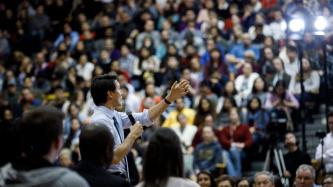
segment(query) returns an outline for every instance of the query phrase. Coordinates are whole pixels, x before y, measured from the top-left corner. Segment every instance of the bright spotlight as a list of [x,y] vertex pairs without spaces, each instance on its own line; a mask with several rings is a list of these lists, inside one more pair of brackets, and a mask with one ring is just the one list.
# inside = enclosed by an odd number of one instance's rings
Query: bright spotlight
[[318,35],[324,35],[325,33],[324,31],[327,29],[328,25],[327,19],[326,18],[322,16],[319,16],[315,18],[314,25],[314,33]]
[[303,19],[301,18],[294,18],[290,20],[289,25],[288,25],[291,32],[300,32],[304,30],[305,28],[305,23]]

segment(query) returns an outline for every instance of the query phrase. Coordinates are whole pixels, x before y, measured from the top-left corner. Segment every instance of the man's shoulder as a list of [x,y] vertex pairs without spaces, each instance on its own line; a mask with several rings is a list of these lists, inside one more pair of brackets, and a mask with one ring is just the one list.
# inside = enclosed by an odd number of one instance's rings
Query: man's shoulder
[[[56,167],[45,167],[31,170],[27,171],[23,171],[11,169],[9,169],[13,167],[10,165],[7,166],[8,173],[12,173],[9,175],[5,175],[5,179],[9,181],[16,181],[8,186],[38,186],[61,187],[70,186],[77,187],[85,187],[89,186],[87,182],[80,176],[76,173],[66,168]],[[18,181],[14,179],[20,178],[21,179]],[[7,168],[2,168],[1,170],[6,169]],[[2,180],[0,177],[0,182]]]
[[96,109],[91,117],[91,123],[102,123],[102,124],[106,123],[108,119],[106,115],[103,113],[97,110]]
[[54,168],[54,170],[58,170],[63,172],[63,174],[57,181],[55,186],[71,186],[76,187],[83,186],[81,187],[89,186],[86,180],[74,171],[71,170],[66,168],[56,167],[58,168]]

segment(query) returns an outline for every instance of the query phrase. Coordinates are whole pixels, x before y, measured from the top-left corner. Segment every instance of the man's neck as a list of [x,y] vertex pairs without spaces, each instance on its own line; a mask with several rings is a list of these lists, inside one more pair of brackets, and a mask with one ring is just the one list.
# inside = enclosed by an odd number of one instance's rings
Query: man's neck
[[114,110],[116,108],[110,103],[106,103],[101,106],[103,106],[111,110]]

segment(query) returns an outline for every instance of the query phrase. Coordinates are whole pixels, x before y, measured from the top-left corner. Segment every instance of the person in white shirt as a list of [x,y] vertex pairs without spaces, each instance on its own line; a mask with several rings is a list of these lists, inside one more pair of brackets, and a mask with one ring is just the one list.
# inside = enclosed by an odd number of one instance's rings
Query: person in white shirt
[[296,46],[292,45],[288,45],[284,51],[283,48],[280,52],[279,57],[283,60],[285,69],[285,72],[292,77],[293,77],[298,73],[300,68],[300,64],[298,58],[297,50]]
[[192,141],[197,131],[197,127],[196,126],[192,124],[188,124],[188,120],[185,114],[179,113],[177,117],[177,122],[178,120],[179,124],[178,123],[174,126],[171,127],[179,137],[183,148],[183,152],[186,153],[191,150],[190,147],[192,143]]
[[284,32],[283,27],[284,23],[286,27],[286,23],[284,19],[283,20],[282,12],[280,10],[276,10],[274,13],[274,17],[275,19],[270,25],[270,29],[272,33],[271,34],[273,37],[275,41],[282,40],[284,39],[286,35],[285,34],[285,30]]
[[251,94],[254,82],[257,77],[259,77],[259,74],[255,72],[253,72],[252,65],[248,63],[245,63],[243,66],[243,74],[238,76],[237,77],[235,80],[235,87],[238,92],[240,96],[243,100],[246,100],[249,94]]
[[[313,71],[311,68],[311,66],[309,60],[303,57],[302,62],[304,80],[303,83],[305,91],[306,94],[310,96],[310,95],[319,94],[320,81],[320,77],[317,71]],[[300,95],[301,93],[301,88],[300,73],[297,73],[296,76],[292,77],[289,87],[289,91],[295,95],[296,96]]]
[[79,61],[77,65],[76,66],[77,74],[82,77],[86,81],[90,81],[92,77],[92,74],[95,68],[95,65],[92,63],[88,61],[88,58],[86,54],[82,54],[79,59]]
[[323,147],[321,143],[317,146],[316,150],[315,159],[321,161],[323,158],[323,160],[325,167],[325,171],[328,172],[333,172],[333,112],[330,112],[327,117],[328,124],[330,131],[323,139]]

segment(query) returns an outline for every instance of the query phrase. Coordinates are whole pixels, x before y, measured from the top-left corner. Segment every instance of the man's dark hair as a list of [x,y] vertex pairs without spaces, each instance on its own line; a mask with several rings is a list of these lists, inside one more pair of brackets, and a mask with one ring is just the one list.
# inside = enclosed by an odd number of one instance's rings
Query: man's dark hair
[[94,103],[98,106],[102,104],[106,103],[107,99],[107,92],[110,91],[115,91],[116,89],[116,82],[117,78],[116,75],[105,74],[105,75],[98,76],[93,79],[92,81],[91,90],[90,88],[91,93]]
[[24,153],[28,156],[37,158],[46,155],[50,150],[52,142],[56,141],[62,134],[63,130],[63,121],[64,115],[61,111],[49,106],[45,106],[27,112],[23,116],[21,120],[20,127],[21,137],[23,149]]
[[80,144],[79,144],[82,160],[85,161],[91,162],[98,165],[108,168],[111,163],[113,156],[114,140],[112,135],[108,128],[104,125],[98,124],[93,124],[86,127],[81,131],[80,138]]
[[144,187],[148,187],[163,186],[167,183],[167,181],[170,176],[177,177],[183,177],[183,160],[181,147],[180,141],[178,137],[175,132],[168,128],[158,128],[155,132],[151,138],[143,162],[143,173]]

